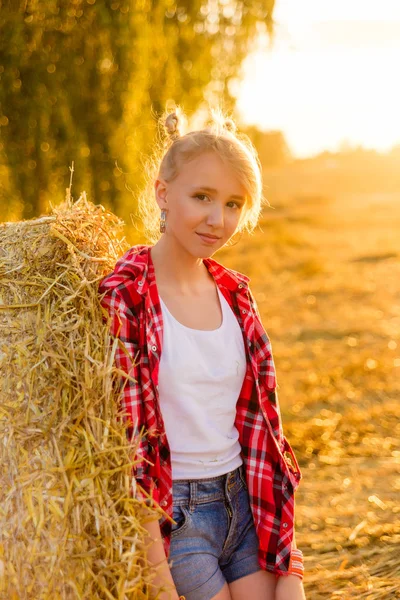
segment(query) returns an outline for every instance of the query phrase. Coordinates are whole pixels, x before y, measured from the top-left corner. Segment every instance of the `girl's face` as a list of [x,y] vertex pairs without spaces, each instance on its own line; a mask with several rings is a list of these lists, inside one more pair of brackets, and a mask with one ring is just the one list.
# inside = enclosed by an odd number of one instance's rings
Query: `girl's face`
[[[215,152],[211,151],[204,153],[184,165],[179,174],[171,183],[157,178],[155,185],[156,199],[160,209],[167,208],[166,221],[166,231],[164,235],[171,236],[191,254],[196,257],[206,257],[211,255],[226,244],[236,231],[240,218],[243,213],[246,199],[246,191],[237,178],[233,169],[229,165],[225,165]],[[200,234],[208,234],[217,237],[214,239],[203,239]]]

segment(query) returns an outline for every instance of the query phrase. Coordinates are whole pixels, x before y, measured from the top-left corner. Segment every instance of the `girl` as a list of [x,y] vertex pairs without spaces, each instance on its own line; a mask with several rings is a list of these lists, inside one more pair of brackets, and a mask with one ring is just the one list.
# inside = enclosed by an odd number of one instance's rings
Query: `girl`
[[[139,462],[135,464],[133,483],[135,496],[161,509],[161,518],[146,524],[149,544],[148,560],[158,566],[156,583],[162,592],[156,598],[178,600],[304,600],[302,552],[296,548],[294,533],[294,493],[302,476],[294,453],[283,434],[271,346],[245,275],[224,266],[210,257],[229,242],[235,233],[255,228],[262,206],[262,177],[258,156],[248,137],[237,133],[234,122],[214,108],[209,127],[180,135],[183,113],[179,107],[163,122],[170,137],[159,161],[154,161],[149,181],[155,192],[155,205],[149,207],[146,189],[140,199],[140,211],[154,244],[133,246],[117,263],[114,270],[100,282],[101,300],[111,317],[111,334],[120,340],[115,359],[121,373],[127,374],[120,393],[130,438],[136,443]],[[152,227],[161,209],[158,235]]]

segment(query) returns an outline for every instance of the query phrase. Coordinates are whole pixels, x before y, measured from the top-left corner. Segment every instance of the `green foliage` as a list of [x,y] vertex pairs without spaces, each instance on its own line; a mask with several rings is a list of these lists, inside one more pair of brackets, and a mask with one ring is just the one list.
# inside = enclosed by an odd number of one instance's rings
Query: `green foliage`
[[156,119],[170,101],[178,103],[191,115],[206,102],[220,101],[228,111],[233,109],[233,99],[229,90],[230,80],[235,77],[256,33],[264,28],[272,35],[272,15],[274,0],[180,0],[14,0],[0,2],[0,169],[7,172],[0,185],[0,199],[13,198],[14,208],[9,204],[3,218],[21,205],[21,217],[30,218],[47,210],[49,201],[55,204],[62,199],[70,177],[69,168],[73,160],[75,167],[73,183],[76,195],[84,189],[95,203],[100,203],[123,215],[133,209],[134,197],[131,192],[141,185],[142,170],[141,156],[150,150],[156,129]]

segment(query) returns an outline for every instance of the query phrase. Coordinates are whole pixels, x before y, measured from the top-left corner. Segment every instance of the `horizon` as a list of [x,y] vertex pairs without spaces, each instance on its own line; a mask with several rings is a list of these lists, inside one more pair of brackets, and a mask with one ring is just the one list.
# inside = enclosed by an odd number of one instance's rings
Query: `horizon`
[[379,8],[380,18],[376,20],[376,11],[362,0],[353,0],[351,8],[345,0],[340,0],[333,5],[323,6],[316,0],[306,0],[299,6],[296,0],[277,0],[274,11],[275,38],[272,45],[266,33],[261,32],[254,51],[249,54],[242,66],[242,77],[232,84],[233,92],[237,99],[237,112],[244,125],[255,125],[262,131],[281,130],[295,159],[310,158],[324,151],[340,152],[342,147],[359,147],[385,154],[400,144],[400,121],[397,115],[400,102],[400,85],[395,75],[395,66],[400,62],[400,6],[393,0],[383,0]]

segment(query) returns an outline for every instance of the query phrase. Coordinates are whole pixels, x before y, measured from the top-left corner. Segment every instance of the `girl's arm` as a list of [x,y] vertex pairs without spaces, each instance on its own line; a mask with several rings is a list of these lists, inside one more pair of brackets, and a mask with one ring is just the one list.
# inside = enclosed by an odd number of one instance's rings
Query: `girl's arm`
[[[132,470],[132,475],[145,491],[157,501],[157,491],[153,489],[153,482],[149,472],[149,452],[147,436],[137,437],[145,421],[140,371],[139,323],[137,317],[127,305],[118,288],[113,286],[109,288],[101,283],[98,290],[101,295],[101,306],[105,311],[104,320],[110,319],[109,325],[112,343],[117,342],[114,358],[114,362],[120,373],[120,382],[124,388],[120,396],[120,408],[127,426],[127,436],[135,444],[136,450],[135,463]],[[136,497],[140,500],[144,500],[143,494],[137,489]]]
[[159,522],[157,516],[156,519],[141,523],[147,532],[144,542],[147,548],[147,559],[151,566],[155,566],[156,574],[152,582],[155,590],[154,595],[164,586],[165,590],[162,594],[158,596],[158,600],[179,600],[179,596],[176,589],[171,573],[165,553],[162,541]]
[[301,579],[295,575],[290,574],[288,575],[280,576],[277,581],[275,596],[275,600],[306,600],[303,584]]
[[[302,581],[298,576],[291,574],[278,577],[275,595],[275,600],[306,600],[305,594]],[[293,542],[292,547],[297,548],[295,537],[295,530],[293,533]]]
[[[104,318],[110,317],[110,332],[113,339],[118,338],[118,344],[115,354],[115,363],[122,374],[128,374],[131,379],[129,386],[125,386],[125,391],[122,395],[121,400],[122,408],[129,425],[127,432],[129,437],[133,440],[135,431],[140,431],[145,420],[143,412],[143,403],[138,352],[139,348],[139,326],[137,318],[127,306],[118,289],[114,287],[108,289],[100,284],[99,293],[107,292],[102,297],[101,304],[106,312]],[[156,568],[156,574],[153,580],[154,596],[164,584],[167,590],[159,596],[159,600],[178,600],[179,596],[176,591],[164,550],[158,517],[150,521],[146,521],[149,517],[148,510],[143,516],[142,525],[147,532],[144,541],[147,550],[147,562]],[[158,501],[157,493],[148,467],[149,451],[146,436],[139,441],[135,440],[136,448],[136,460],[132,474],[135,480],[154,500]],[[143,503],[147,503],[147,498],[135,485],[135,497]],[[121,348],[120,342],[125,348]]]

